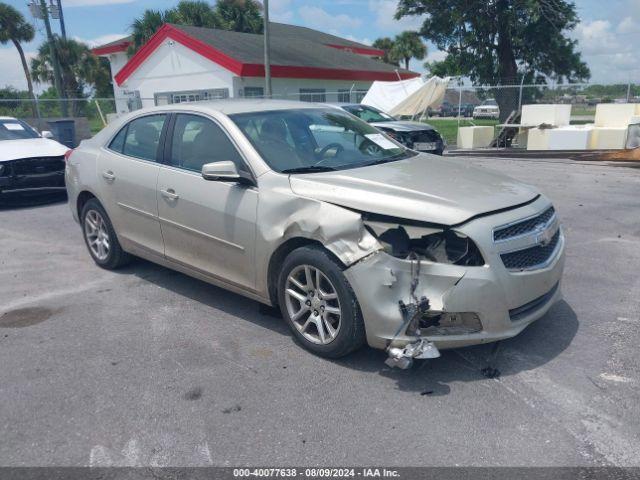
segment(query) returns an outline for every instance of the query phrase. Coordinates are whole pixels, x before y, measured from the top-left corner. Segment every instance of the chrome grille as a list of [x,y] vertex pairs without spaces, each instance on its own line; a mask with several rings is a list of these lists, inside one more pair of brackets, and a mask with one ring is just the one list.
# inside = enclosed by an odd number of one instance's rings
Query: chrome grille
[[501,254],[501,258],[506,268],[510,270],[525,270],[535,268],[545,264],[552,256],[557,246],[560,239],[560,229],[558,229],[547,245],[537,245],[532,247],[517,251]]
[[546,225],[553,217],[555,213],[555,208],[552,206],[537,216],[495,229],[493,235],[495,241],[502,241],[506,240],[533,232],[540,225]]

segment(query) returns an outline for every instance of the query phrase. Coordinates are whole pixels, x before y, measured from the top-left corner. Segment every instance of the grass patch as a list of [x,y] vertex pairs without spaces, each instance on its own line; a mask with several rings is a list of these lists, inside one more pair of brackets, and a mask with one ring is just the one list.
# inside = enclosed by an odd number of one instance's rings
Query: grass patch
[[[456,119],[448,119],[430,118],[423,121],[427,123],[435,128],[440,133],[447,143],[449,145],[453,145],[457,144],[458,120]],[[472,119],[461,119],[459,124],[461,127],[468,126],[494,126],[498,124],[498,120],[484,119],[470,120]]]

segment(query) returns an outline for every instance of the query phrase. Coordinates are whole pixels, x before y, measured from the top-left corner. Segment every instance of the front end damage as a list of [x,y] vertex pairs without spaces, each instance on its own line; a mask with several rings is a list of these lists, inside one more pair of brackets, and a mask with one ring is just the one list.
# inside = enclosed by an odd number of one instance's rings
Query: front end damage
[[395,223],[389,219],[371,219],[365,214],[362,221],[384,247],[348,267],[345,273],[359,301],[365,322],[368,343],[373,347],[385,349],[389,355],[387,364],[394,367],[409,368],[414,358],[434,358],[440,355],[437,350],[498,341],[515,336],[531,323],[545,314],[561,296],[559,285],[564,263],[564,239],[557,223],[555,227],[559,241],[549,255],[548,261],[534,269],[508,270],[503,262],[504,254],[512,245],[495,243],[490,235],[494,228],[548,208],[548,202],[541,198],[530,205],[494,215],[478,218],[455,228]]

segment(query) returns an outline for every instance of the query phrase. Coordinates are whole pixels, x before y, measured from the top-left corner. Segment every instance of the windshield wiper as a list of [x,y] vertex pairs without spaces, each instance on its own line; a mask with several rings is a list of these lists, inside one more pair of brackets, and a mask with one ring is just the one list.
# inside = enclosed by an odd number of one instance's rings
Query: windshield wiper
[[298,167],[281,170],[281,173],[304,173],[325,172],[334,171],[337,169],[332,167],[326,166],[322,166],[310,165],[312,166]]
[[379,159],[366,163],[360,166],[369,166],[387,163],[408,158],[407,151],[402,151],[404,152],[388,157]]

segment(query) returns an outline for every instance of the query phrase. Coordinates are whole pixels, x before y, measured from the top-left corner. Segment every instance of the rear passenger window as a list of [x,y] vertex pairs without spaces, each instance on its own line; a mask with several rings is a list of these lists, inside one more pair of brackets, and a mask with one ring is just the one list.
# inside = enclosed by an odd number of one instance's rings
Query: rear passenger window
[[126,137],[127,126],[124,126],[113,139],[109,145],[109,149],[119,153],[122,153],[124,145],[125,135]]
[[233,144],[222,129],[212,121],[200,116],[185,114],[178,114],[176,120],[173,134],[170,163],[171,165],[193,171],[200,172],[204,164],[221,161],[234,161],[239,171],[246,170],[243,160]]
[[[150,115],[133,120],[127,125],[122,152],[125,155],[147,160],[156,161],[160,137],[166,116],[164,115]],[[119,133],[112,143],[116,142],[121,133]]]

